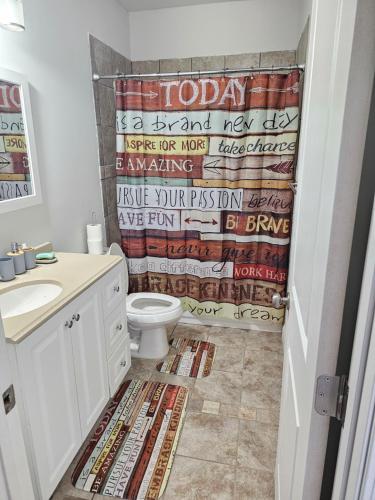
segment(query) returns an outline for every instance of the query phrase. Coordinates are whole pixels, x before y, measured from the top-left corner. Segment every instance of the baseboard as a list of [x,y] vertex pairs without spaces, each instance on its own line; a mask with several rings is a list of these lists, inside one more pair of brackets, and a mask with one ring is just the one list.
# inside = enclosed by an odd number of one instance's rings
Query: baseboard
[[184,312],[181,318],[178,323],[181,324],[193,324],[207,326],[226,327],[244,329],[256,331],[261,331],[282,333],[282,326],[270,324],[266,324],[265,322],[259,322],[255,321],[251,322],[235,320],[225,319],[219,319],[212,320],[208,318],[204,318],[200,319],[192,315],[188,312]]

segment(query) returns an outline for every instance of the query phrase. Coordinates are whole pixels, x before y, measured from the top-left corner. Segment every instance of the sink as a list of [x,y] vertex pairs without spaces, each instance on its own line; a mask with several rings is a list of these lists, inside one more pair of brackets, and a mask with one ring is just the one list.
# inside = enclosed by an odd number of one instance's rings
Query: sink
[[60,295],[63,289],[58,284],[41,282],[43,283],[34,283],[26,284],[13,288],[6,292],[0,294],[0,309],[2,318],[4,319],[27,313],[36,309],[37,309],[50,302]]

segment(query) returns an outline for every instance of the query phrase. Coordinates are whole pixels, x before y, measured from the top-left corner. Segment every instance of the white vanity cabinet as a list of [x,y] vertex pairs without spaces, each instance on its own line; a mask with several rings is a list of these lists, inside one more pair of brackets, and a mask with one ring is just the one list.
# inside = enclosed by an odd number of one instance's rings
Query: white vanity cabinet
[[100,293],[97,286],[93,286],[76,299],[70,308],[70,312],[74,310],[72,316],[67,319],[72,345],[77,392],[82,433],[87,436],[109,398],[109,391],[107,361],[103,317],[101,311]]
[[25,415],[24,421],[28,426],[29,432],[27,436],[37,479],[39,493],[43,499],[50,496],[79,448],[82,437],[75,376],[75,370],[71,338],[71,331],[65,326],[66,318],[65,310],[56,315],[50,320],[17,346],[16,350]]
[[[39,496],[43,500],[48,500],[111,396],[117,389],[130,367],[130,347],[126,324],[125,298],[122,266],[118,265],[97,281],[30,335],[14,347],[26,431],[25,436]],[[108,285],[115,282],[112,295],[108,291]]]

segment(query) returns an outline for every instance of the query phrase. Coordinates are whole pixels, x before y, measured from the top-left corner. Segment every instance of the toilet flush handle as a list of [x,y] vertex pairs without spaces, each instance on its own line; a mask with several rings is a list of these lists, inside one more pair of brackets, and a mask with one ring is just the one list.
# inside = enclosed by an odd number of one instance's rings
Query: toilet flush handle
[[115,285],[113,289],[115,293],[116,291],[118,293],[120,290],[120,286],[119,285]]

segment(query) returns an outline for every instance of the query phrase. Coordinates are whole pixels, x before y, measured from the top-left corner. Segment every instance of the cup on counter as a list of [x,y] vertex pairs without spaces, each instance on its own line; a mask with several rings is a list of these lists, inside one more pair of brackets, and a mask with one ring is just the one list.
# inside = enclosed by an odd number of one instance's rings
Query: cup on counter
[[0,280],[3,281],[9,281],[14,279],[15,277],[15,271],[14,262],[12,257],[0,257]]
[[13,259],[14,268],[15,270],[15,274],[22,274],[26,272],[26,268],[25,257],[23,251],[19,253],[11,255],[11,257],[9,254],[7,255]]
[[25,262],[26,270],[28,270],[32,269],[36,267],[36,251],[32,248],[23,248]]

